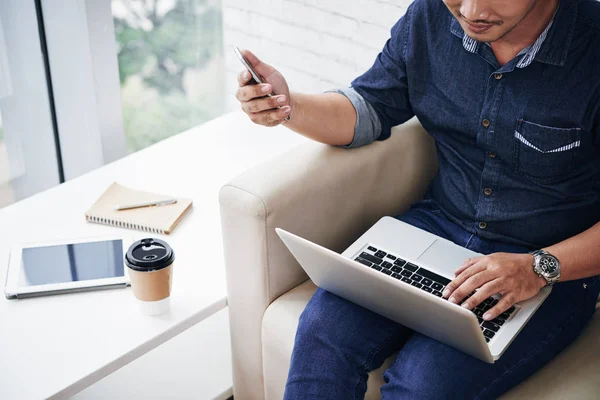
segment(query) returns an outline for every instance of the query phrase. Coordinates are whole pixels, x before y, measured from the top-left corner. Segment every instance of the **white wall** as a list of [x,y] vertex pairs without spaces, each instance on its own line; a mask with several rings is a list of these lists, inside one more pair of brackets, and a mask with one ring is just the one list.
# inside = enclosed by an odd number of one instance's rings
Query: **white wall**
[[228,109],[232,110],[240,108],[234,97],[237,86],[236,76],[243,68],[231,49],[233,45],[251,50],[266,62],[275,66],[284,74],[292,90],[313,93],[337,87],[346,87],[355,78],[371,66],[376,56],[388,38],[391,27],[405,12],[412,0],[223,0],[224,39],[227,75]]

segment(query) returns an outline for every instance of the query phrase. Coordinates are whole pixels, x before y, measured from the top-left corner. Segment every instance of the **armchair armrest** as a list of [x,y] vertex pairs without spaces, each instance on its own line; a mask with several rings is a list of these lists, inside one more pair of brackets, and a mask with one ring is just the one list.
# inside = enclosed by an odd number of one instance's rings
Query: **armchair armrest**
[[422,196],[437,167],[433,142],[417,121],[414,119],[394,129],[392,138],[356,149],[344,149],[316,143],[308,143],[236,177],[222,188],[219,194],[226,271],[234,369],[234,395],[244,398],[263,398],[261,324],[264,310],[278,297],[306,280],[307,276],[280,240],[274,229],[280,227],[338,252],[342,251],[382,216],[399,214]]

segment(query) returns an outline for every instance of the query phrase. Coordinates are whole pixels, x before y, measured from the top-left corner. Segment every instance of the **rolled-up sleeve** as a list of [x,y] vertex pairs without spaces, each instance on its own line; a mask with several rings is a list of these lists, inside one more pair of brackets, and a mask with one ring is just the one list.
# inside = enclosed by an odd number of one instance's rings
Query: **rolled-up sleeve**
[[372,105],[367,102],[364,98],[351,87],[349,88],[345,88],[325,91],[344,95],[352,104],[356,110],[357,120],[355,127],[353,140],[349,145],[341,146],[339,147],[350,148],[363,146],[371,143],[377,139],[381,132],[381,124],[378,116]]
[[[406,58],[407,47],[409,42],[410,22],[414,2],[408,9],[406,13],[394,26],[391,30],[391,35],[384,47],[377,57],[372,67],[352,82],[351,86],[356,93],[360,95],[366,104],[370,105],[379,119],[380,128],[375,140],[384,140],[390,137],[392,127],[407,121],[415,115],[410,104],[408,86]],[[361,133],[354,138],[358,140],[363,140]]]

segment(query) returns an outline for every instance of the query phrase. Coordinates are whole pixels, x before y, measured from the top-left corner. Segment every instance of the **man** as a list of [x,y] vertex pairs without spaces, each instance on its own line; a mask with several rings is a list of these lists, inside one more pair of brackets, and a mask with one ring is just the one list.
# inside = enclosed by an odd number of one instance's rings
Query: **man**
[[[542,249],[560,262],[560,282],[496,364],[487,364],[320,289],[314,295],[300,318],[286,389],[286,399],[351,399],[364,397],[368,371],[378,368],[387,357],[399,350],[395,363],[384,373],[383,399],[496,398],[535,372],[575,339],[592,316],[600,288],[600,119],[600,3],[590,0],[416,0],[392,30],[390,37],[370,70],[352,82],[352,88],[316,95],[290,93],[282,75],[247,51],[245,55],[269,84],[250,85],[247,73],[240,74],[238,97],[244,110],[255,123],[272,126],[286,121],[286,127],[323,143],[356,147],[389,137],[391,128],[416,116],[436,142],[439,170],[423,199],[398,218],[487,256],[466,260],[443,296],[469,310],[495,292],[503,298],[483,319],[493,319],[513,304],[531,297],[551,281],[534,272],[534,256],[528,252]],[[280,95],[271,98],[262,96],[271,91]],[[463,301],[474,289],[480,291]]]

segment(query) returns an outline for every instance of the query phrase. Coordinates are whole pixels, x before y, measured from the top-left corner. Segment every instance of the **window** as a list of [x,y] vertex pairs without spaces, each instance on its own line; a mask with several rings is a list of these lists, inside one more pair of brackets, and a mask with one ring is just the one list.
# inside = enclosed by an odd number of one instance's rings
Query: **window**
[[4,0],[0,2],[0,208],[60,183],[60,174],[45,66],[38,29],[38,21],[34,1]]
[[112,10],[118,53],[119,74],[124,127],[127,149],[132,152],[221,115],[225,111],[224,84],[224,64],[222,48],[221,3],[213,0],[112,0]]
[[13,202],[83,174],[126,155],[214,118],[225,112],[225,73],[222,41],[221,0],[81,0],[65,2],[61,0],[0,0],[0,208]]

